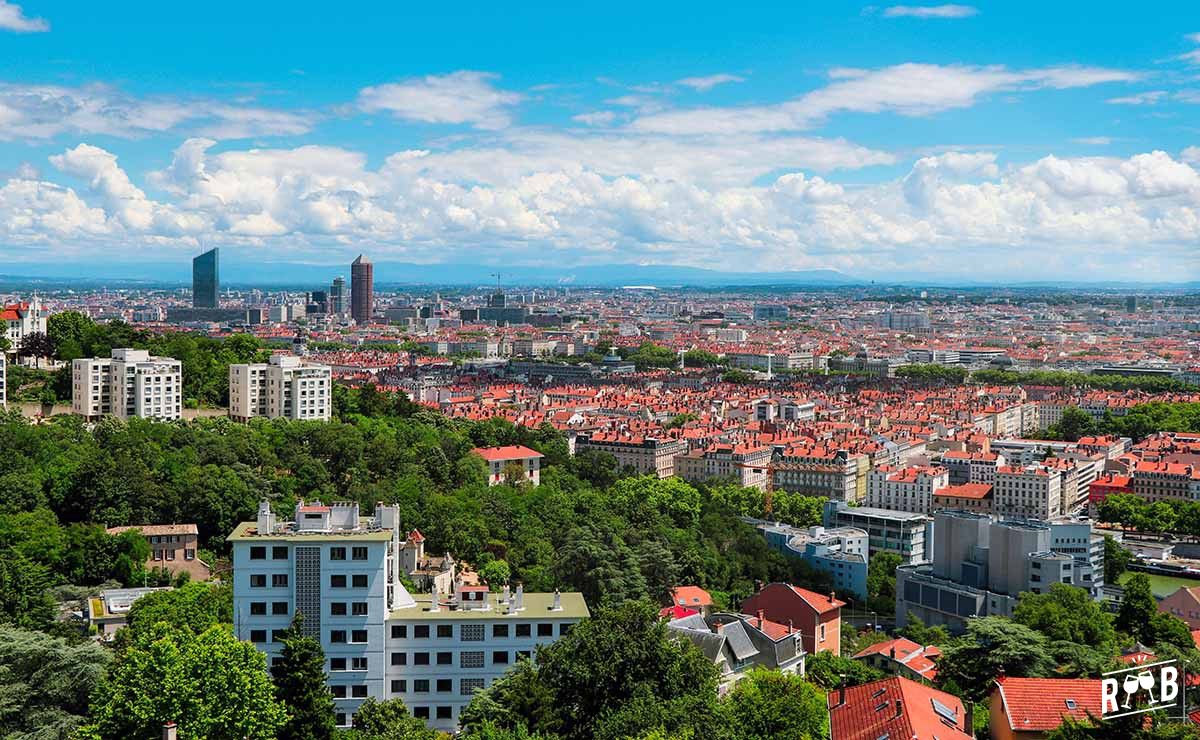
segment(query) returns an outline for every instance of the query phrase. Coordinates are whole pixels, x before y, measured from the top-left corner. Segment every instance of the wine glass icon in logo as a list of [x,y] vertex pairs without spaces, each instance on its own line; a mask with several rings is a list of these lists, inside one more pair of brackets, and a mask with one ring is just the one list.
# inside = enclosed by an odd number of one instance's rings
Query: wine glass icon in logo
[[1124,677],[1122,684],[1122,688],[1126,695],[1124,703],[1121,706],[1125,709],[1131,709],[1130,701],[1140,688],[1140,680],[1138,676],[1131,673]]
[[1141,688],[1147,690],[1150,704],[1154,704],[1156,700],[1152,690],[1155,684],[1155,678],[1152,672],[1144,671],[1138,675],[1139,684]]

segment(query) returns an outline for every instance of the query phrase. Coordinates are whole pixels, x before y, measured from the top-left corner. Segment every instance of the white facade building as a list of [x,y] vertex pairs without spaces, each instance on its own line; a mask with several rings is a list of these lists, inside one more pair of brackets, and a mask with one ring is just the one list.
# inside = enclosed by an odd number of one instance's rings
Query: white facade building
[[331,367],[309,362],[290,355],[274,354],[269,363],[235,364],[229,366],[229,417],[239,421],[246,421],[255,417],[277,418],[281,417],[296,420],[318,420],[327,421],[331,418],[332,384]]
[[48,313],[42,307],[39,299],[35,294],[28,303],[21,303],[6,305],[0,304],[0,336],[6,336],[10,341],[14,350],[19,349],[25,337],[33,333],[45,333],[47,329],[47,321]]
[[1058,472],[1041,465],[1002,466],[997,469],[993,492],[993,512],[1002,517],[1047,520],[1061,516],[1063,509],[1063,477]]
[[949,486],[949,473],[946,468],[938,466],[913,466],[902,468],[884,465],[870,471],[868,479],[867,505],[871,507],[924,514],[932,513],[933,506],[933,496],[939,491]]
[[180,361],[170,358],[150,356],[146,350],[126,349],[113,349],[111,358],[85,358],[73,360],[72,369],[72,411],[90,420],[109,414],[125,420],[134,417],[170,420],[182,418],[182,374]]

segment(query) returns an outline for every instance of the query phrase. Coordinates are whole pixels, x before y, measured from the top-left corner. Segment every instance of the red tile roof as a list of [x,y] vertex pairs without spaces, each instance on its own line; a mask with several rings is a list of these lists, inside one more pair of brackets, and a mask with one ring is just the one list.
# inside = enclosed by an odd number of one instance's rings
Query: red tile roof
[[541,453],[524,446],[517,445],[515,446],[507,446],[483,448],[476,448],[472,451],[479,455],[489,462],[499,462],[511,460],[517,460],[544,457]]
[[826,595],[819,594],[796,586],[790,586],[791,590],[805,601],[815,611],[820,614],[845,606],[845,602],[836,599],[833,593]]
[[692,607],[713,605],[712,597],[708,592],[697,586],[679,586],[672,591],[672,602],[678,605]]
[[[899,740],[968,740],[973,736],[967,731],[964,705],[957,697],[903,677],[894,677],[845,689],[845,702],[840,704],[841,690],[829,692],[827,699],[830,714],[831,740],[876,740],[885,736]],[[940,712],[946,712],[945,719]]]
[[1102,682],[1098,679],[1067,679],[1021,678],[1003,676],[996,679],[996,688],[993,694],[993,701],[999,696],[1010,727],[1015,731],[1048,731],[1060,726],[1065,716],[1069,716],[1076,720],[1086,720],[1089,716],[1100,717],[1102,713]]

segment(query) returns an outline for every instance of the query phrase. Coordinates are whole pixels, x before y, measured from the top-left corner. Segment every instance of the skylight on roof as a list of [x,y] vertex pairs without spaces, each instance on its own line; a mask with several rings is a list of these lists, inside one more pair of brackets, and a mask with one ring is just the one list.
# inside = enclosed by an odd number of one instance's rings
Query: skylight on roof
[[1077,708],[1077,704],[1075,700],[1069,698],[1065,700],[1066,707],[1070,710],[1074,710]]
[[884,702],[876,706],[874,711],[879,712],[877,711],[881,711],[885,709],[889,706],[889,702]]
[[936,714],[944,720],[952,723],[957,724],[957,712],[934,698],[931,698],[932,706]]
[[877,698],[885,693],[886,693],[886,687],[881,687],[872,694],[872,698]]

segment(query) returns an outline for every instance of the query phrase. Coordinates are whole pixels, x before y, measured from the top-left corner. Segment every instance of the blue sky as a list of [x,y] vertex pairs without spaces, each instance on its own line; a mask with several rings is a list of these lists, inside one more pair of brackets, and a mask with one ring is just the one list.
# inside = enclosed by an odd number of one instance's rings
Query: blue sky
[[110,263],[181,260],[204,246],[220,246],[236,259],[340,264],[361,250],[380,260],[541,264],[672,263],[744,271],[832,268],[863,277],[1197,280],[1200,273],[1200,14],[1191,3],[977,3],[969,4],[753,3],[461,4],[299,3],[86,3],[0,0],[0,263],[27,274],[55,262]]

